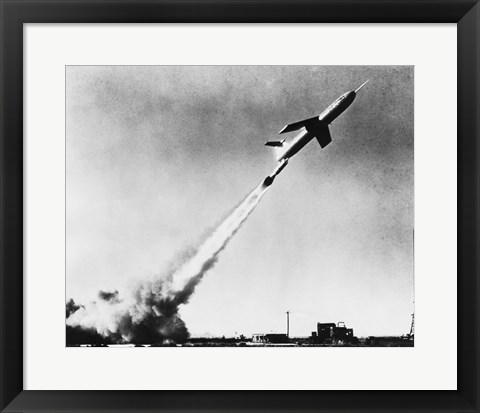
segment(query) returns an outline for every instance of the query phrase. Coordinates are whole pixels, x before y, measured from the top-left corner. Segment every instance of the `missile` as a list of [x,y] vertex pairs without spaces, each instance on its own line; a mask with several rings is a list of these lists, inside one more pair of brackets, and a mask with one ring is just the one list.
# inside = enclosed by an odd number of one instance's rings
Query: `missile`
[[367,80],[355,90],[344,93],[329,106],[319,115],[286,125],[278,134],[282,134],[295,131],[299,131],[298,135],[286,144],[285,139],[265,142],[265,145],[279,149],[278,165],[271,175],[267,176],[263,183],[266,186],[271,185],[276,177],[283,169],[287,164],[289,159],[306,146],[315,137],[323,150],[332,140],[329,127],[335,119],[339,117],[354,101],[357,94],[369,81]]

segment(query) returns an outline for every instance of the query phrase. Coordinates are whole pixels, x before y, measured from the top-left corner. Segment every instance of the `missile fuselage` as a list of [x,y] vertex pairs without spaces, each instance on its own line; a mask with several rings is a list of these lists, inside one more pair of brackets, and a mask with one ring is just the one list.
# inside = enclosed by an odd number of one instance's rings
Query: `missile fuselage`
[[280,162],[287,160],[297,153],[315,137],[315,134],[309,131],[308,129],[314,129],[322,124],[329,125],[351,105],[355,99],[356,95],[356,91],[351,91],[344,94],[337,99],[320,114],[316,120],[316,122],[311,123],[308,128],[304,128],[291,142],[286,148],[284,152],[281,153],[277,159]]

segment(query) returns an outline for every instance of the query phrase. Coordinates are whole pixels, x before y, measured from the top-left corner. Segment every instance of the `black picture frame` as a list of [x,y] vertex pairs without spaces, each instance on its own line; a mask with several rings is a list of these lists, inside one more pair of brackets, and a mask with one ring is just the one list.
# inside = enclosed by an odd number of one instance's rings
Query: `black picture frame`
[[[0,406],[2,412],[58,411],[65,412],[106,411],[236,411],[352,411],[416,411],[479,412],[479,279],[478,264],[479,168],[479,118],[480,6],[477,0],[316,0],[260,0],[256,1],[220,0],[177,1],[167,0],[74,1],[34,0],[0,0],[1,26],[1,212],[0,289],[1,293]],[[458,55],[458,252],[458,391],[163,391],[28,391],[23,389],[23,106],[23,23],[150,23],[154,22],[217,23],[312,23],[317,22],[340,23],[457,23]]]

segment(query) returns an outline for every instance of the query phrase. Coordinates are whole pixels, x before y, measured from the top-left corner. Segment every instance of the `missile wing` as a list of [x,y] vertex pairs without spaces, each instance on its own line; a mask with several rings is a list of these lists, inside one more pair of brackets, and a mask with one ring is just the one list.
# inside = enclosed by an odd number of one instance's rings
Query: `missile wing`
[[[318,122],[318,118],[311,118],[316,120],[315,124],[309,119],[285,126],[280,133],[286,133],[286,128],[298,128],[296,129],[291,129],[291,131],[300,129],[304,128],[308,131],[309,135],[309,139],[316,138],[322,148],[324,148],[332,141],[329,126],[323,123]],[[285,139],[280,141],[268,141],[264,144],[267,146],[276,147],[283,147],[284,145]]]
[[280,134],[287,133],[298,130],[302,128],[308,128],[308,126],[314,125],[319,122],[318,121],[318,116],[317,116],[310,118],[297,122],[286,125],[279,133]]

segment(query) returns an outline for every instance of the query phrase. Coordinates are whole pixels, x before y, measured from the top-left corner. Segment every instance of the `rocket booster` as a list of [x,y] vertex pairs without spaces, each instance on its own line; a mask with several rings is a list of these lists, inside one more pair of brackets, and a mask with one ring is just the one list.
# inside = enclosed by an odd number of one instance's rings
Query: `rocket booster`
[[272,174],[266,177],[263,183],[266,186],[270,186],[273,182],[276,176],[287,166],[288,162],[288,160],[285,160],[280,163],[279,164],[272,173]]

